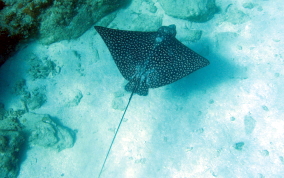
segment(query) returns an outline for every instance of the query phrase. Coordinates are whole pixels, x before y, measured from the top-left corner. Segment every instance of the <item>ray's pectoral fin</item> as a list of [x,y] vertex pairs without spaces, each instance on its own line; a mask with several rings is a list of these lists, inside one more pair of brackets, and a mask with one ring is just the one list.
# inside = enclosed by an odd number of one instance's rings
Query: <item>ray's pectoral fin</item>
[[176,25],[161,26],[156,32],[142,32],[119,30],[96,26],[95,28],[101,36],[108,48],[120,72],[125,79],[130,82],[125,86],[125,90],[144,96],[147,96],[149,88],[156,88],[170,84],[182,78],[199,69],[209,65],[209,61],[186,46],[176,39]]
[[147,96],[149,88],[156,88],[167,85],[176,81],[205,66],[209,65],[209,61],[193,51],[175,38],[176,34],[176,25],[161,26],[156,32],[142,32],[119,30],[96,26],[95,28],[102,38],[107,46],[120,72],[125,79],[129,81],[125,87],[125,90],[131,92],[128,102],[119,123],[103,163],[98,176],[100,178],[109,154],[130,102],[136,92],[138,95]]

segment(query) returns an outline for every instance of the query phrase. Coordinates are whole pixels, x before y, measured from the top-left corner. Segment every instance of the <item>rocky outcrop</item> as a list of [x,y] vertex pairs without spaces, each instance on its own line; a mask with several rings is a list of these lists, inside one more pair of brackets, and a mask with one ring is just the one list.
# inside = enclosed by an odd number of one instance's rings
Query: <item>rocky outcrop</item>
[[79,36],[92,26],[97,21],[107,14],[115,10],[123,5],[126,2],[122,0],[116,0],[112,1],[106,0],[67,0],[69,1],[61,0],[35,0],[37,1],[23,0],[16,1],[8,0],[3,0],[5,5],[0,12],[1,19],[0,26],[1,28],[9,31],[10,35],[21,35],[24,39],[38,34],[44,43],[52,43],[61,40],[75,38]]
[[210,20],[217,11],[217,8],[215,4],[215,0],[158,0],[167,15],[172,16],[176,18],[184,19],[197,22],[204,22]]
[[75,140],[75,133],[70,129],[54,122],[49,115],[45,114],[38,114],[29,112],[29,113],[24,114],[19,120],[23,127],[22,131],[28,135],[28,142],[30,146],[41,146],[41,147],[54,149],[58,151],[60,151],[64,149],[73,147]]
[[60,124],[55,122],[49,115],[45,114],[39,114],[28,112],[25,110],[19,110],[15,111],[11,109],[9,110],[5,110],[4,105],[0,103],[0,170],[0,177],[11,178],[16,178],[18,174],[20,167],[20,161],[21,155],[27,151],[23,146],[25,145],[30,147],[33,146],[39,146],[50,149],[61,151],[67,148],[73,147],[75,140],[75,132],[68,128]]
[[33,38],[40,38],[41,42],[45,44],[49,44],[57,41],[76,38],[80,36],[96,22],[104,16],[126,4],[129,1],[123,0],[67,0],[33,0],[35,1],[27,0],[2,0],[0,3],[0,40],[1,44],[0,59],[0,66],[10,53],[14,51],[16,44],[21,40]]
[[63,0],[60,1],[58,0],[53,2],[52,6],[45,11],[41,18],[41,24],[39,30],[41,41],[46,44],[65,39],[69,39],[76,38],[80,36],[96,22],[106,15],[124,5],[128,1],[122,0],[71,0],[67,1]]
[[22,145],[24,141],[24,138],[21,132],[15,131],[11,131],[0,130],[0,177],[7,178],[16,178],[19,170],[19,153]]

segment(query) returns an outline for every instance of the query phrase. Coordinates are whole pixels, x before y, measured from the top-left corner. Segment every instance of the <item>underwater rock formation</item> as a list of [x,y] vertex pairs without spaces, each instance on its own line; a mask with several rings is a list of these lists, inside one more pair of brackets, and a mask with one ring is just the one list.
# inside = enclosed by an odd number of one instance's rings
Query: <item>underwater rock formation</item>
[[46,102],[47,98],[45,94],[45,90],[46,90],[44,86],[35,88],[29,91],[26,85],[26,82],[23,78],[22,80],[16,81],[12,91],[15,94],[21,97],[21,102],[25,105],[25,109],[28,111],[37,109],[39,108]]
[[14,51],[17,43],[21,40],[33,38],[40,38],[42,43],[48,44],[62,40],[77,38],[87,30],[96,22],[106,15],[125,5],[129,1],[119,0],[115,0],[111,1],[107,0],[70,0],[66,1],[62,0],[37,0],[33,1],[29,0],[20,0],[16,1],[12,0],[2,0],[0,3],[0,40],[1,44],[0,55],[0,65],[4,63],[10,53]]
[[49,115],[45,115],[26,112],[25,110],[19,110],[15,111],[11,109],[9,110],[5,110],[4,105],[0,103],[0,177],[11,178],[16,178],[19,171],[20,165],[19,159],[21,158],[20,152],[22,155],[26,151],[22,145],[27,144],[25,145],[33,146],[37,145],[45,148],[49,148],[54,149],[58,151],[62,151],[64,149],[73,147],[75,140],[75,135],[74,131],[59,124],[55,122],[51,119]]
[[47,148],[51,148],[56,150],[61,151],[64,149],[73,147],[75,140],[75,133],[71,130],[61,125],[56,123],[51,119],[49,115],[44,114],[44,115],[40,114],[36,114],[30,112],[25,114],[19,119],[20,123],[24,126],[23,131],[25,133],[30,136],[29,137],[29,144],[32,146],[36,145],[41,146]]
[[[8,0],[1,1],[0,20],[0,33],[1,31],[0,40],[1,44],[0,59],[0,65],[4,63],[4,62],[15,50],[17,45],[21,40],[30,38],[35,36],[38,32],[38,28],[40,21],[39,15],[45,12],[44,9],[48,7],[52,3],[48,0],[38,0],[38,1],[20,0],[18,1]],[[3,44],[3,49],[2,47]]]
[[53,76],[60,72],[60,68],[57,66],[56,65],[53,61],[48,59],[49,58],[43,58],[41,59],[35,56],[32,56],[28,61],[29,65],[30,63],[30,68],[28,72],[28,73],[32,78],[33,80],[40,79],[44,79],[48,77],[49,76]]
[[24,137],[23,136],[20,132],[16,131],[8,131],[0,130],[0,177],[5,178],[16,178],[18,174],[20,166],[19,165],[19,155],[20,149],[24,141]]
[[4,105],[0,103],[0,177],[7,178],[16,178],[19,171],[19,157],[20,157],[19,153],[25,140],[21,131],[21,126],[17,119],[17,117],[21,115],[22,111],[18,111],[16,112],[12,110],[8,111],[4,110]]
[[106,15],[124,5],[127,1],[119,0],[115,0],[111,1],[107,0],[72,0],[68,1],[58,0],[54,0],[52,6],[46,10],[41,19],[41,24],[39,30],[41,41],[46,44],[49,44],[57,41],[76,38],[80,36],[87,30],[96,22]]
[[0,28],[8,30],[10,35],[22,35],[25,39],[39,34],[43,43],[52,43],[60,40],[76,38],[82,34],[88,29],[97,21],[107,14],[115,10],[123,5],[126,1],[118,0],[111,1],[107,0],[89,0],[85,1],[81,0],[72,0],[68,1],[58,0],[39,0],[35,1],[25,0],[18,1],[4,0],[5,5],[0,12],[1,19]]
[[217,8],[215,4],[215,0],[158,0],[167,15],[172,16],[176,18],[184,19],[197,22],[204,22],[210,20],[217,11]]

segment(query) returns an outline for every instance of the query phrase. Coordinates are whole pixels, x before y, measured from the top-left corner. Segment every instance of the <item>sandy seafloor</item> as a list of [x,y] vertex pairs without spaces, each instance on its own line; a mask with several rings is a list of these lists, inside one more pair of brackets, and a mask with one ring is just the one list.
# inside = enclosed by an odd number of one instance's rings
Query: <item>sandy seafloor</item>
[[[252,9],[243,9],[242,4],[246,2],[217,1],[217,6],[224,10],[231,2],[236,7],[244,11],[250,19],[237,25],[225,21],[222,13],[216,14],[214,18],[205,23],[192,23],[191,28],[203,30],[201,39],[196,42],[182,42],[189,47],[198,52],[210,61],[210,65],[170,85],[155,89],[151,89],[148,96],[134,96],[105,167],[102,177],[113,178],[141,178],[150,177],[161,178],[170,177],[179,178],[242,177],[284,177],[284,68],[283,50],[284,46],[283,32],[284,6],[283,0],[254,2],[259,6]],[[123,89],[126,82],[119,72],[107,48],[93,28],[77,39],[55,43],[48,46],[35,42],[30,43],[0,68],[1,84],[0,102],[4,103],[6,108],[22,108],[18,98],[11,91],[16,80],[25,79],[29,89],[45,86],[47,101],[42,107],[31,112],[49,115],[57,119],[65,126],[78,131],[74,147],[59,152],[37,146],[31,147],[27,152],[20,169],[19,178],[46,177],[86,178],[97,177],[106,153],[129,96]],[[61,68],[60,73],[43,79],[32,80],[28,73],[29,65],[28,61],[33,55],[41,59],[46,58],[53,61]],[[174,18],[164,15],[163,25],[176,24],[179,39],[181,29],[190,22]],[[78,105],[69,107],[65,104],[79,92],[83,93],[83,97]],[[128,9],[121,9],[116,20],[123,20],[123,15]],[[236,146],[237,143],[244,143],[241,147]]]

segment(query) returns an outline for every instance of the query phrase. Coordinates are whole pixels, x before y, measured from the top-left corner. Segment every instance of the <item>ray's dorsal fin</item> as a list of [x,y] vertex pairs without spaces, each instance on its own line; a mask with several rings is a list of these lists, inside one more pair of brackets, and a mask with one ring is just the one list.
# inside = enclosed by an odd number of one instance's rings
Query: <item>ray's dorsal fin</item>
[[128,103],[121,118],[103,163],[98,177],[100,177],[102,173],[113,144],[132,98],[135,93],[142,96],[148,95],[149,88],[156,88],[170,84],[182,78],[199,69],[209,65],[209,61],[186,46],[184,45],[175,38],[176,34],[176,25],[161,26],[156,32],[144,32],[120,30],[112,29],[95,25],[95,28],[100,35],[107,46],[115,62],[117,67],[124,78],[129,81],[125,86],[125,90],[131,92]]

